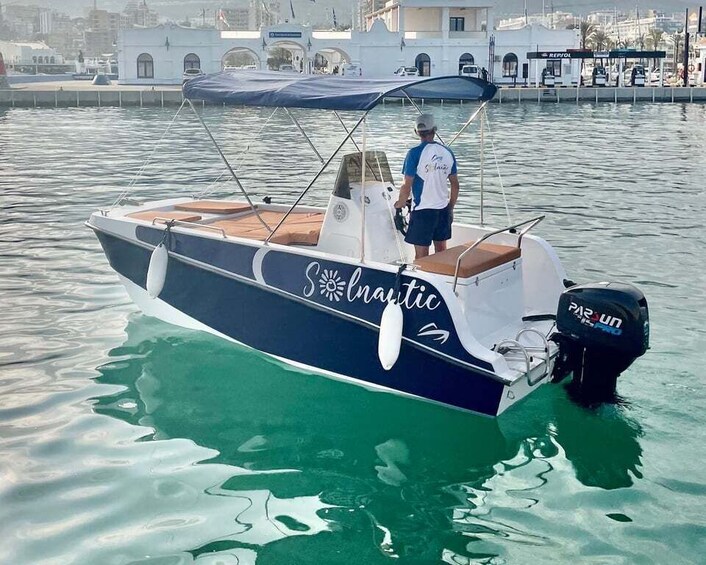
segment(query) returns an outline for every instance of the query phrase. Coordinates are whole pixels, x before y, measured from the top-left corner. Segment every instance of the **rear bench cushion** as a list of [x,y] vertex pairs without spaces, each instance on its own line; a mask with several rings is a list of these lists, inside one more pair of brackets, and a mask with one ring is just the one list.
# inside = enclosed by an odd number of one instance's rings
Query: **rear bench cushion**
[[187,202],[175,205],[175,209],[194,212],[217,214],[233,214],[251,210],[251,206],[247,203],[227,201],[197,200],[199,201]]
[[169,220],[176,220],[188,222],[194,222],[200,220],[201,216],[193,213],[176,211],[153,210],[131,213],[127,217],[151,222],[156,218],[163,218]]
[[[487,243],[482,243],[463,258],[459,270],[459,278],[468,278],[503,264],[520,258],[521,253],[519,248],[510,246]],[[459,255],[469,248],[474,243],[469,243],[450,248],[442,252],[436,253],[420,259],[415,260],[415,264],[423,271],[452,276],[454,275]]]

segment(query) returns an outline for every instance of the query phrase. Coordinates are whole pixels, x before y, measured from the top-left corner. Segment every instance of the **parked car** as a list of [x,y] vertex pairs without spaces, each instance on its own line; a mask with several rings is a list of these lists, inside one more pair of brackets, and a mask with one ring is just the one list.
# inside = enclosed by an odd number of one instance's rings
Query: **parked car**
[[645,87],[645,70],[643,65],[636,64],[632,68],[630,72],[630,80],[629,85],[635,87]]
[[192,79],[198,76],[201,76],[205,74],[200,68],[190,68],[184,70],[182,77],[182,84],[186,83],[187,81]]
[[462,67],[459,72],[459,75],[468,77],[477,78],[481,78],[481,70],[479,66],[474,64],[467,64]]
[[280,64],[278,70],[281,72],[286,72],[293,73],[298,72],[292,64]]
[[607,83],[607,73],[605,67],[599,65],[595,65],[592,71],[592,86],[596,87],[597,86],[605,87]]
[[419,76],[419,72],[418,68],[413,66],[411,67],[403,67],[398,68],[394,73],[396,75],[401,77],[408,76]]

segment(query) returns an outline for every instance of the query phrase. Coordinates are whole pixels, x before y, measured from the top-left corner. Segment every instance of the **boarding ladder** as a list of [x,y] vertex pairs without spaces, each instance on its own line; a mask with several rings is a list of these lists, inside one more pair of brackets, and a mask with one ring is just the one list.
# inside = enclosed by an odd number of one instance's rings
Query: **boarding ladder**
[[[536,329],[532,328],[524,328],[518,332],[514,339],[503,340],[494,347],[495,351],[503,356],[506,360],[509,367],[525,375],[529,386],[534,386],[548,376],[551,370],[551,363],[548,339],[543,333]],[[520,338],[526,334],[534,334],[539,336],[542,341],[542,345],[529,345],[521,343]],[[531,378],[532,365],[536,358],[540,361],[534,365],[535,368],[543,364],[544,368],[540,375],[533,379]]]

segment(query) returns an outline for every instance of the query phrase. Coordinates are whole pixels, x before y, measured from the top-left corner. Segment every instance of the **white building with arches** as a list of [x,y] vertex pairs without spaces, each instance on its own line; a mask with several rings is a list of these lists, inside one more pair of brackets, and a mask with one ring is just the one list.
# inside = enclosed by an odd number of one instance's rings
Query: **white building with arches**
[[[125,84],[167,84],[180,82],[184,69],[197,67],[208,73],[222,71],[228,54],[246,55],[254,67],[265,70],[274,48],[284,48],[290,53],[294,69],[306,73],[339,71],[345,63],[352,64],[366,77],[390,77],[399,66],[416,67],[422,76],[456,75],[463,64],[474,63],[486,69],[494,82],[500,84],[520,84],[534,82],[537,69],[530,66],[526,53],[540,51],[561,51],[579,47],[578,30],[551,30],[535,23],[520,29],[501,31],[493,30],[493,7],[488,0],[389,0],[383,8],[367,15],[365,31],[326,31],[291,23],[278,24],[251,31],[223,31],[182,27],[172,23],[150,28],[122,29],[118,42],[119,82]],[[578,63],[569,62],[558,69],[557,83],[569,85],[580,77]]]

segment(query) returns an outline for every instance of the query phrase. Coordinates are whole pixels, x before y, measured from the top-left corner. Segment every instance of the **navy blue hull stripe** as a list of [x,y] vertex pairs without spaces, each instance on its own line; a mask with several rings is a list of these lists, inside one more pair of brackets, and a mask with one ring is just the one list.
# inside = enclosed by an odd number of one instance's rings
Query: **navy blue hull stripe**
[[[387,301],[372,297],[378,292],[384,295],[395,287],[395,273],[325,258],[289,252],[275,248],[266,249],[229,240],[206,238],[189,234],[171,232],[170,250],[186,262],[193,261],[203,268],[211,267],[243,279],[254,281],[253,260],[259,250],[265,249],[260,272],[268,289],[284,292],[287,296],[307,303],[377,327]],[[459,338],[449,307],[432,283],[415,277],[413,273],[402,275],[400,299],[406,302],[404,318],[404,338],[443,356],[485,371],[497,379],[492,364],[469,353]],[[138,240],[152,246],[157,245],[163,238],[164,230],[139,226],[137,230]],[[446,332],[444,339],[435,339],[422,331],[429,328]],[[335,282],[338,286],[333,287],[334,292],[323,292],[322,287]],[[427,306],[431,300],[433,308]]]
[[[502,384],[472,369],[454,364],[403,341],[398,363],[389,371],[383,370],[377,357],[377,330],[255,286],[172,259],[169,263],[167,277],[160,299],[193,318],[237,341],[264,352],[367,382],[464,409],[491,415],[496,415],[503,388]],[[112,266],[117,272],[144,288],[151,250],[98,231],[98,237]]]
[[[209,270],[223,276],[234,278],[244,284],[258,285],[258,287],[268,292],[282,295],[290,300],[302,303],[308,307],[327,312],[331,314],[343,317],[353,323],[357,323],[372,328],[375,332],[379,331],[379,325],[353,315],[307,299],[277,287],[267,285],[263,288],[258,282],[252,281],[236,273],[219,269],[208,263],[204,263],[190,257],[181,256],[172,252],[170,257],[203,270]],[[413,346],[424,350],[428,353],[442,358],[448,363],[452,363],[486,376],[505,385],[506,381],[485,367],[493,368],[488,362],[479,361],[465,351],[463,360],[441,351],[431,348],[424,344],[403,335],[403,340],[410,342]],[[123,241],[147,248],[152,252],[152,247],[148,244],[140,242],[134,242],[126,237],[112,235]],[[134,281],[145,289],[144,279],[141,283]],[[88,225],[98,233],[98,230]]]
[[[234,245],[230,242],[223,239],[215,239],[191,236],[184,234],[172,232],[169,251],[188,257],[208,257],[210,265],[239,275],[254,280],[252,268],[253,259],[259,248],[255,246],[239,245]],[[141,226],[137,226],[136,235],[137,239],[156,247],[161,242],[164,235],[164,229]]]

